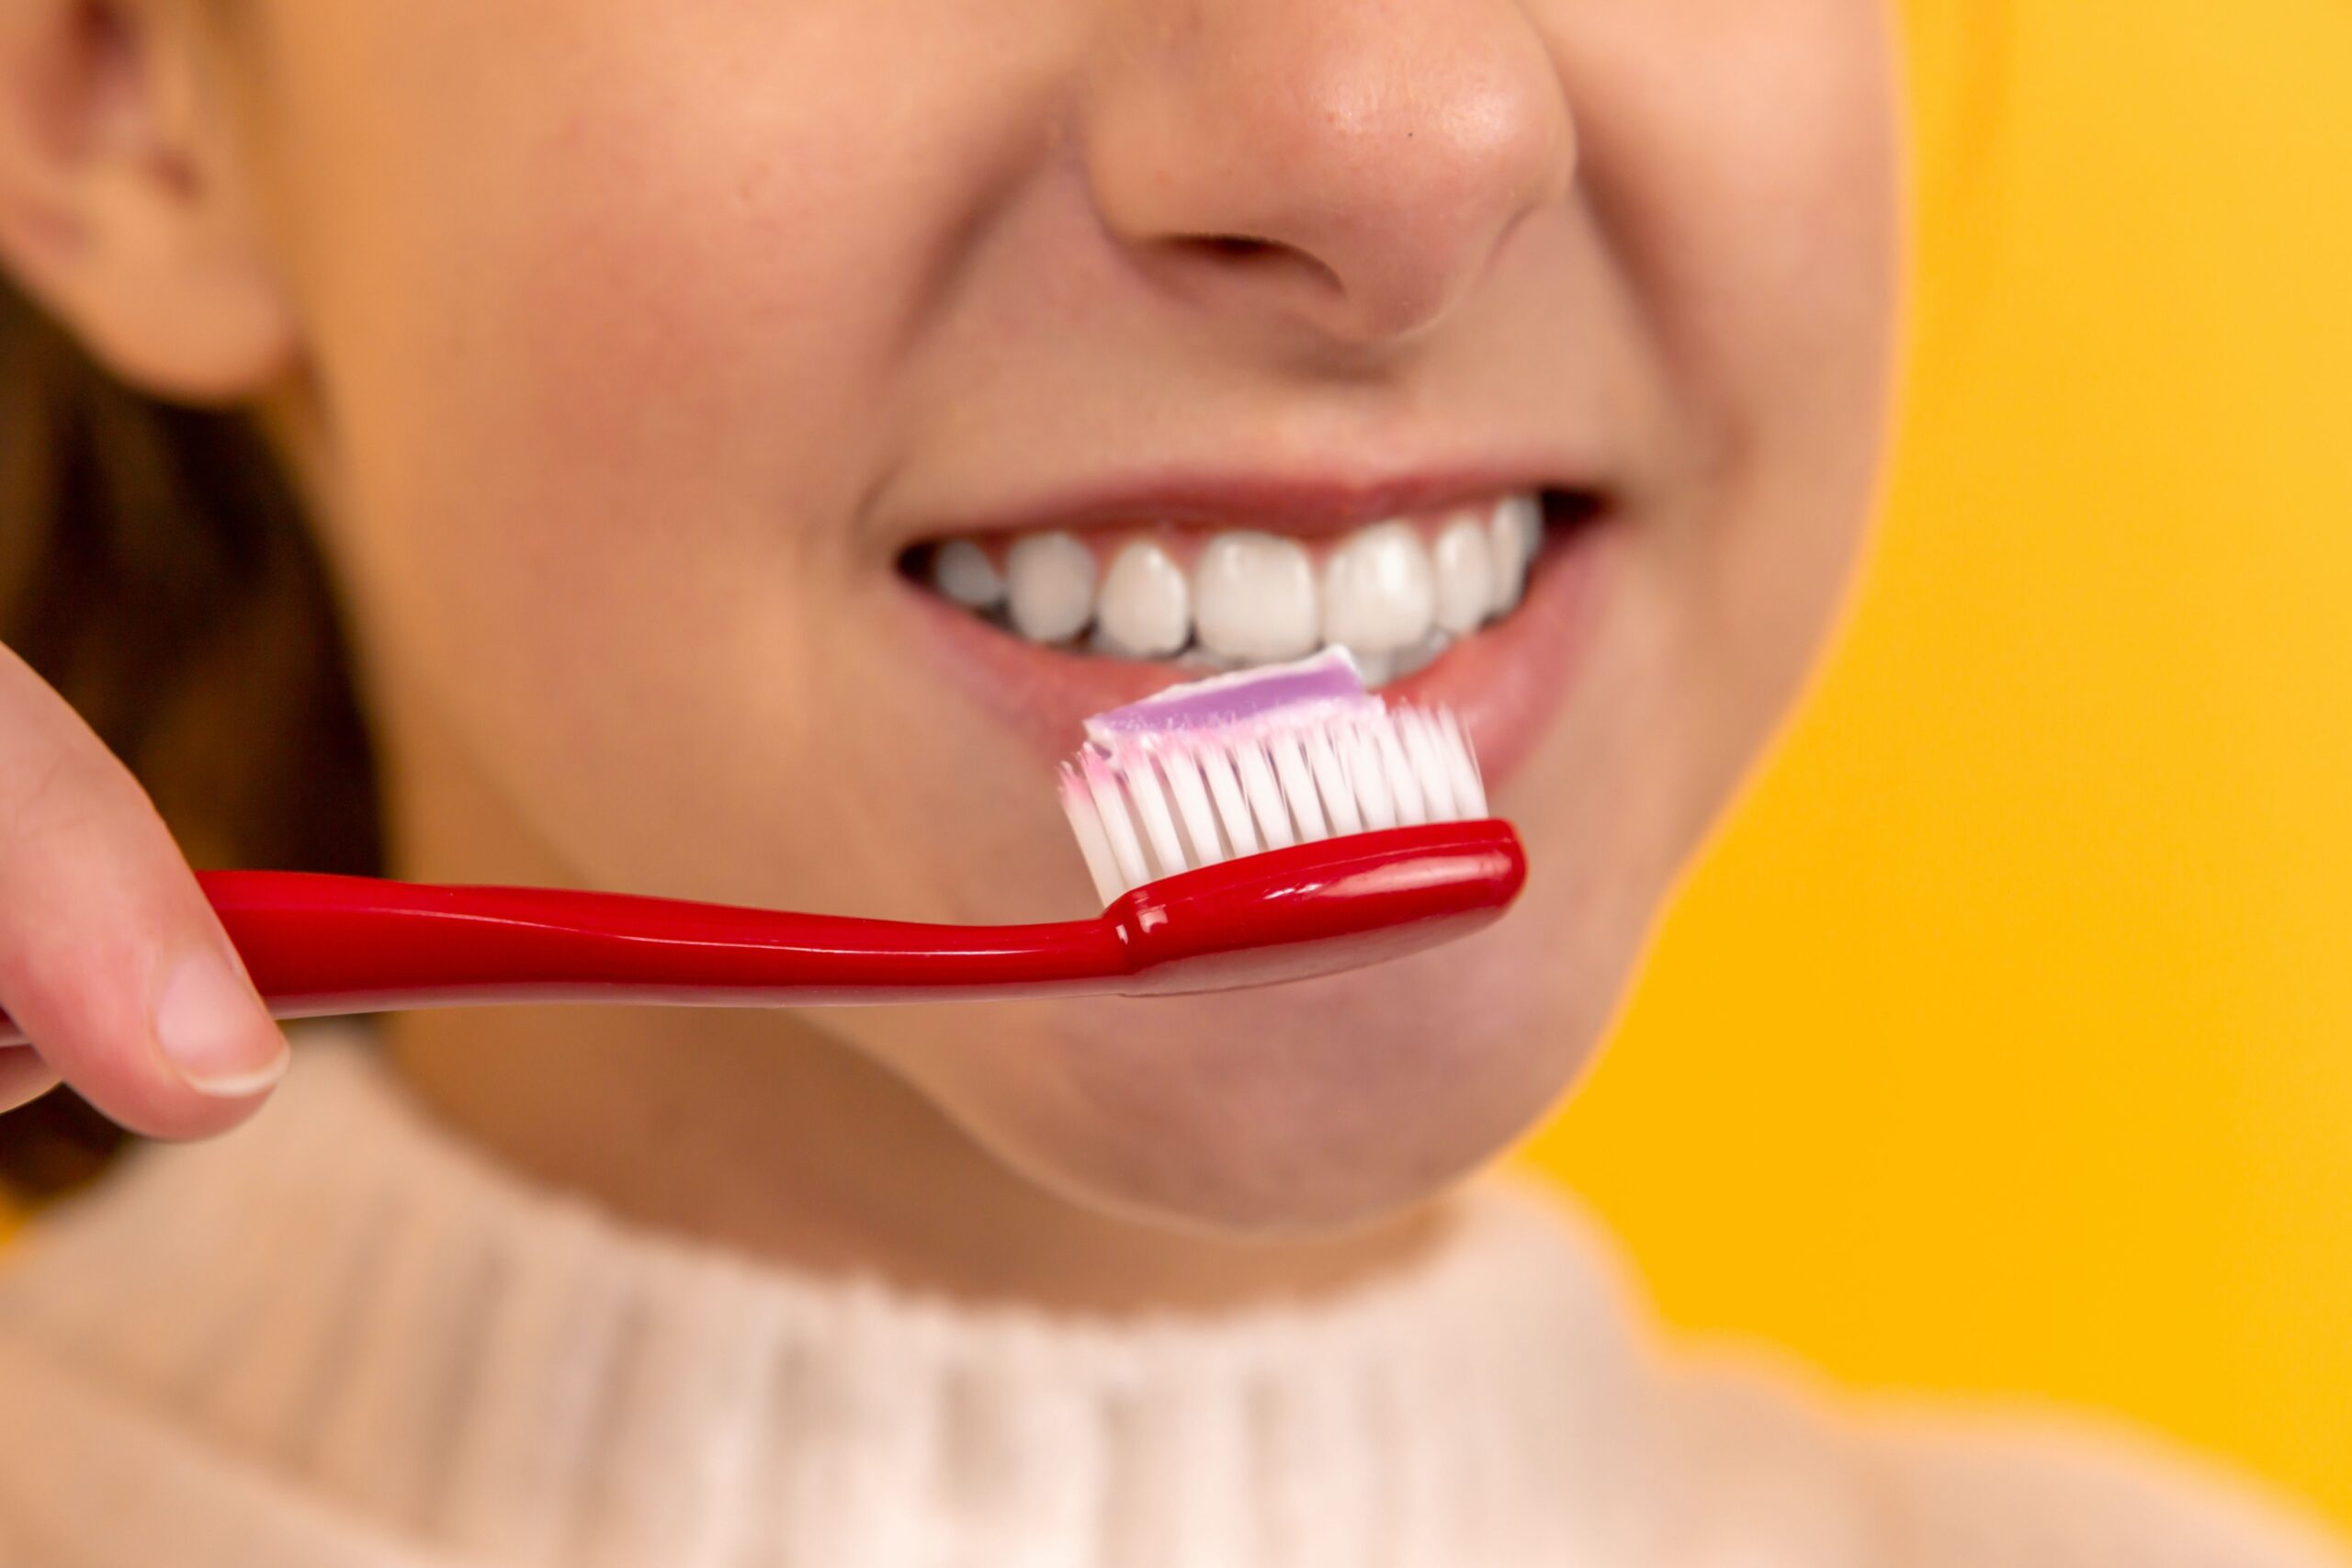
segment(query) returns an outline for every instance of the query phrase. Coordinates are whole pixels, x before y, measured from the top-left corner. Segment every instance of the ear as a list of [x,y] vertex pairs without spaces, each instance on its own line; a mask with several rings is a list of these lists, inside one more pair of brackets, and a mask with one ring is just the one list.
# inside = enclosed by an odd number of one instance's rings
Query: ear
[[189,0],[0,0],[0,261],[117,376],[145,391],[177,400],[225,406],[255,397],[292,367],[298,346],[291,300],[271,265],[243,181],[223,51]]

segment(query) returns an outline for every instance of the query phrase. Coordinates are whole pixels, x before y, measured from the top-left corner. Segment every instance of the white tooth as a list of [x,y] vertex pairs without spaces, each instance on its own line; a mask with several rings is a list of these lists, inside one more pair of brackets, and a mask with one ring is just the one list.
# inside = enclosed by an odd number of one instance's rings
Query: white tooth
[[1453,638],[1441,630],[1432,634],[1412,649],[1401,650],[1393,657],[1390,673],[1391,680],[1400,680],[1416,673],[1430,665],[1451,646]]
[[1497,603],[1495,553],[1481,520],[1474,515],[1462,517],[1449,524],[1439,536],[1434,554],[1436,623],[1444,631],[1459,635],[1476,630],[1492,613]]
[[1192,633],[1191,587],[1185,575],[1165,550],[1145,540],[1127,546],[1114,561],[1097,597],[1096,617],[1100,633],[1117,649],[1136,658],[1159,659],[1178,653],[1190,641]]
[[1007,592],[1003,578],[979,545],[968,540],[954,540],[942,544],[933,553],[931,564],[931,580],[935,590],[954,603],[979,611],[992,610],[1003,603]]
[[1193,573],[1193,613],[1198,641],[1212,654],[1229,659],[1259,662],[1297,659],[1314,651],[1319,643],[1320,626],[1314,571],[1305,550],[1293,541],[1258,533],[1228,533],[1214,537],[1202,553]]
[[1016,629],[1030,640],[1049,643],[1066,641],[1085,628],[1092,614],[1096,570],[1093,555],[1086,546],[1066,533],[1024,536],[1012,547],[1007,564],[1011,618]]
[[1415,528],[1399,521],[1363,529],[1342,545],[1327,561],[1323,580],[1323,637],[1326,643],[1345,647],[1361,657],[1390,652],[1417,645],[1428,636],[1435,615],[1434,585],[1429,556]]
[[1521,495],[1506,499],[1496,507],[1490,521],[1490,538],[1494,558],[1496,614],[1505,614],[1516,608],[1523,595],[1528,570],[1539,548],[1543,533],[1542,505],[1533,496]]
[[1415,674],[1436,661],[1452,645],[1453,638],[1442,631],[1434,631],[1414,647],[1385,653],[1355,656],[1361,678],[1369,689],[1378,690]]

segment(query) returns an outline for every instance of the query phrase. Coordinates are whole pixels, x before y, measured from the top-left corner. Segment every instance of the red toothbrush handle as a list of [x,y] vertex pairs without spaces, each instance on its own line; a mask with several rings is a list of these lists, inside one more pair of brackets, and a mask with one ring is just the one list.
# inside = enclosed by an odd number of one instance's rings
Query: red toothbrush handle
[[[203,873],[201,883],[273,1013],[287,1019],[439,1006],[568,1002],[722,1006],[810,1006],[1089,994],[1167,994],[1269,984],[1362,966],[1463,935],[1498,918],[1524,884],[1524,853],[1506,823],[1491,821],[1395,829],[1269,852],[1168,878],[1131,892],[1096,918],[1039,926],[954,927],[767,911],[615,894],[531,888],[439,886],[294,873]],[[0,1014],[0,1046],[24,1043]]]

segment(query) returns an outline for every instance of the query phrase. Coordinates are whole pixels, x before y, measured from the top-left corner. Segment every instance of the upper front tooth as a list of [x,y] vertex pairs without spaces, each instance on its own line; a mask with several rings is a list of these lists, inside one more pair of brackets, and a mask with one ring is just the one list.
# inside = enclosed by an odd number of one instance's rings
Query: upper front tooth
[[1097,628],[1119,651],[1140,658],[1164,658],[1183,649],[1192,636],[1192,592],[1186,576],[1164,549],[1148,541],[1136,541],[1121,552],[1105,576],[1097,601]]
[[1434,662],[1452,645],[1453,637],[1442,632],[1435,632],[1417,647],[1400,650],[1392,657],[1391,679],[1402,679],[1418,672]]
[[932,581],[937,592],[953,602],[976,610],[991,610],[1004,602],[1006,591],[1003,578],[980,547],[970,540],[953,540],[940,546],[933,553],[931,564]]
[[1304,657],[1319,646],[1321,629],[1314,571],[1305,550],[1293,541],[1260,533],[1227,533],[1210,540],[1194,568],[1193,611],[1198,640],[1212,653],[1237,660],[1269,661]]
[[1331,556],[1326,566],[1323,582],[1323,637],[1327,643],[1343,646],[1359,654],[1379,654],[1415,646],[1427,637],[1435,615],[1433,579],[1429,556],[1413,526],[1400,521],[1379,525],[1358,533]]
[[1491,517],[1490,536],[1495,566],[1495,608],[1498,615],[1515,609],[1523,595],[1528,570],[1542,544],[1543,518],[1541,502],[1529,494],[1508,498],[1497,506]]
[[1495,560],[1487,528],[1476,515],[1461,517],[1447,525],[1439,536],[1434,554],[1436,622],[1442,630],[1458,635],[1476,630],[1495,610],[1497,596]]
[[1025,536],[1012,546],[1007,563],[1010,613],[1014,626],[1027,638],[1041,642],[1061,642],[1074,637],[1087,626],[1092,615],[1096,573],[1094,556],[1087,547],[1066,532]]

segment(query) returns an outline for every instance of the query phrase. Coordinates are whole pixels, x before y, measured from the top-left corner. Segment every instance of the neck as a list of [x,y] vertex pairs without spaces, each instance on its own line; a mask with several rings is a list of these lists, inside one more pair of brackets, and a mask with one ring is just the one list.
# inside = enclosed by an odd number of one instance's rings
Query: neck
[[[386,1024],[393,1065],[430,1111],[494,1156],[548,1184],[582,1193],[638,1224],[692,1236],[811,1272],[878,1277],[903,1287],[974,1301],[1014,1301],[1071,1311],[1204,1310],[1331,1292],[1423,1253],[1442,1228],[1435,1210],[1338,1240],[1245,1244],[1131,1222],[1062,1198],[1002,1164],[904,1082],[823,1030],[820,1015],[608,1008],[501,1010],[396,1016]],[[392,736],[393,816],[400,874],[420,880],[567,885],[582,880],[450,748],[423,743],[412,725]]]

